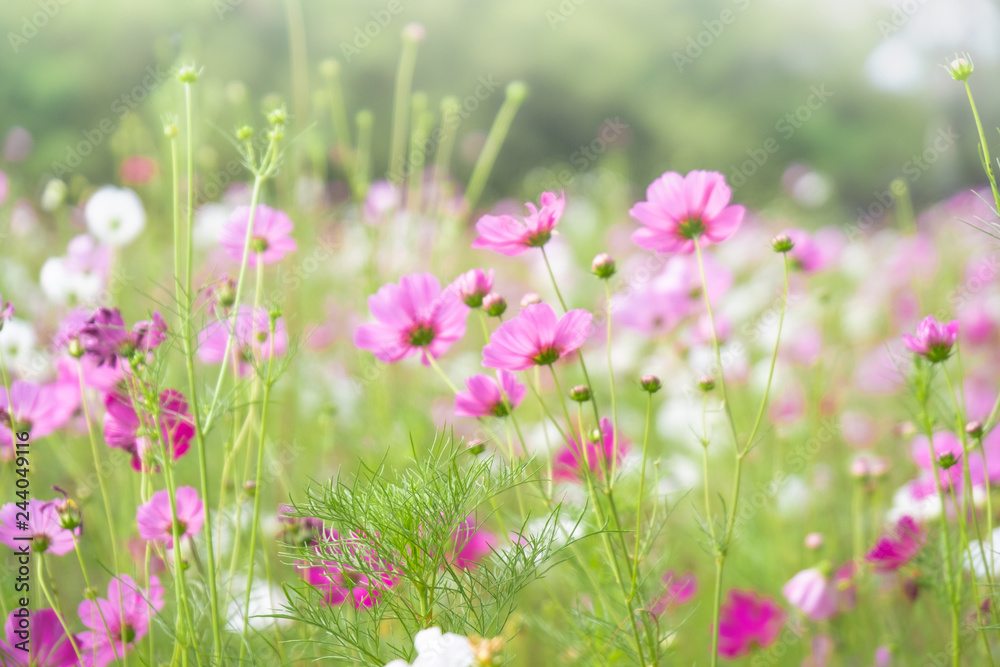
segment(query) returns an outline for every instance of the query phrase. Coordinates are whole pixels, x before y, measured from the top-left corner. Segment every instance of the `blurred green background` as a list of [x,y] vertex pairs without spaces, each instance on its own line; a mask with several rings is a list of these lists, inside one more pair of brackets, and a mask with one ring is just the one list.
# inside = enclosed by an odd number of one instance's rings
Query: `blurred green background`
[[[970,51],[978,69],[971,81],[987,128],[996,127],[1000,92],[994,85],[1000,33],[1000,12],[990,0],[444,0],[185,0],[131,2],[123,0],[5,0],[0,6],[4,42],[0,52],[0,131],[23,125],[35,138],[34,152],[17,170],[28,186],[41,188],[55,161],[65,160],[67,148],[108,117],[118,126],[122,110],[130,108],[123,151],[156,154],[163,149],[158,134],[162,115],[182,109],[176,85],[135,96],[148,72],[194,62],[204,67],[199,106],[203,131],[216,135],[208,141],[226,151],[223,133],[244,120],[259,122],[260,101],[272,92],[287,100],[301,128],[313,123],[329,136],[329,115],[311,101],[323,91],[318,64],[329,56],[341,60],[349,112],[369,107],[376,115],[376,174],[384,172],[394,76],[403,26],[415,20],[426,26],[413,88],[428,92],[433,109],[444,94],[472,95],[481,77],[502,84],[519,78],[531,89],[497,165],[486,199],[529,191],[537,168],[589,168],[596,160],[579,161],[580,149],[597,139],[604,121],[618,119],[629,127],[613,145],[634,182],[642,186],[666,169],[714,168],[728,174],[753,172],[737,198],[761,207],[782,191],[781,176],[791,164],[802,163],[827,178],[812,206],[824,219],[852,217],[895,177],[908,178],[918,206],[982,181],[971,117],[962,89],[940,66],[958,50]],[[480,138],[502,101],[502,92],[488,96],[461,126],[456,171],[467,174]],[[77,170],[93,182],[114,180],[112,154],[103,143]],[[960,137],[915,170],[912,161],[949,127]],[[833,94],[814,109],[801,109],[816,88]],[[760,160],[769,137],[777,141],[778,150]],[[781,119],[797,112],[808,120],[790,125]],[[305,65],[294,71],[291,42]],[[199,157],[209,163],[218,158],[210,152]]]

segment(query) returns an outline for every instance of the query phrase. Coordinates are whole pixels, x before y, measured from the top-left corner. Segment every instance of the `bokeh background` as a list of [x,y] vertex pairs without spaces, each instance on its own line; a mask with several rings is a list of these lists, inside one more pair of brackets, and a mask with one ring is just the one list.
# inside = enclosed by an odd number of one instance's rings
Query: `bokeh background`
[[[18,172],[41,185],[80,135],[110,117],[119,129],[111,138],[122,153],[158,152],[161,113],[178,108],[174,85],[129,97],[148,74],[193,61],[204,67],[202,127],[218,136],[198,157],[206,168],[227,158],[222,132],[245,120],[257,121],[261,101],[272,94],[287,100],[300,128],[329,122],[309,97],[324,94],[318,64],[329,57],[340,59],[350,112],[370,107],[376,118],[376,155],[383,160],[401,28],[415,20],[427,27],[415,74],[415,90],[427,91],[433,109],[444,94],[472,95],[481,78],[501,83],[523,79],[531,90],[496,167],[488,196],[525,194],[598,137],[605,121],[620,119],[628,128],[603,155],[606,163],[619,155],[633,182],[645,183],[666,169],[714,168],[730,175],[753,172],[737,196],[759,208],[787,191],[824,223],[853,216],[896,177],[908,179],[917,207],[982,180],[965,95],[940,66],[957,51],[970,51],[980,75],[973,80],[984,117],[993,117],[1000,93],[992,84],[1000,51],[1000,9],[990,0],[508,0],[182,0],[140,3],[123,0],[11,0],[0,4],[4,43],[0,64],[0,131],[19,125],[30,131],[36,146]],[[467,170],[504,95],[494,93],[462,122],[457,173]],[[100,147],[73,173],[99,183],[114,173],[113,151]],[[922,167],[911,162],[950,129],[959,137]],[[771,137],[779,146],[760,166],[748,162]],[[833,94],[816,108],[802,111],[815,87]],[[782,119],[798,110],[803,122],[782,125]],[[815,171],[796,188],[796,177],[808,172],[791,164]]]

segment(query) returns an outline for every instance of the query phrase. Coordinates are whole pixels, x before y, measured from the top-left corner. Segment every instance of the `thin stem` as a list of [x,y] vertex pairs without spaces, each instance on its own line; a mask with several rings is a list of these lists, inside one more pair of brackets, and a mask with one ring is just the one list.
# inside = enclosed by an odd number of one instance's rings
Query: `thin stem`
[[519,82],[513,82],[506,87],[504,102],[497,114],[489,132],[485,143],[478,157],[473,169],[466,192],[464,210],[470,213],[474,210],[482,193],[496,159],[508,133],[516,113],[527,95],[527,89],[525,85]]
[[[612,451],[611,474],[609,478],[609,483],[613,488],[618,462],[618,415],[616,397],[616,389],[614,371],[612,361],[612,330],[611,307],[612,294],[609,280],[604,280],[606,293],[606,309],[605,313],[606,325],[606,338],[607,362],[611,395],[613,436],[612,437]],[[643,470],[645,467],[645,445],[644,451]],[[642,495],[640,489],[640,497],[639,501],[641,506]],[[647,416],[647,437],[648,435],[648,414]]]
[[635,541],[631,582],[631,591],[630,595],[634,596],[637,588],[638,568],[640,549],[640,542],[642,519],[642,513],[648,454],[648,443],[650,427],[653,394],[647,392],[647,404],[643,442],[642,459],[639,481],[639,487],[637,500]]

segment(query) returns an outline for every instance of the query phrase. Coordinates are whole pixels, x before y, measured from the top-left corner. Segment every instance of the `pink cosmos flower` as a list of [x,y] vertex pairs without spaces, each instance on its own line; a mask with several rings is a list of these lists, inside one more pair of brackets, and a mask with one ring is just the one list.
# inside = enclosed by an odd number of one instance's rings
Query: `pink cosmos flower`
[[553,230],[558,223],[563,213],[565,205],[565,196],[561,193],[543,192],[541,196],[541,209],[536,208],[533,203],[526,203],[530,213],[521,222],[509,215],[494,216],[485,214],[475,225],[479,235],[471,247],[475,249],[489,249],[508,256],[515,256],[524,252],[530,248],[544,246],[551,238]]
[[[29,551],[57,555],[62,555],[74,550],[74,532],[63,527],[56,505],[56,501],[46,501],[31,499],[28,504],[27,530],[19,528],[23,521],[23,513],[15,503],[7,503],[0,510],[0,542],[17,551],[26,544]],[[79,528],[74,531],[79,535]]]
[[491,268],[487,273],[480,269],[472,269],[456,278],[453,284],[463,302],[472,309],[482,306],[483,298],[492,290],[494,279],[494,272]]
[[907,348],[916,354],[924,357],[933,363],[944,361],[949,356],[958,336],[959,324],[957,320],[946,323],[940,323],[932,316],[928,316],[918,324],[916,336],[909,334],[903,334],[903,341]]
[[12,318],[16,312],[12,303],[4,301],[1,294],[0,296],[0,330],[2,330],[4,323]]
[[[237,311],[231,353],[231,357],[238,362],[238,371],[241,377],[248,375],[256,364],[269,359],[273,356],[280,357],[286,353],[288,346],[288,337],[283,318],[279,317],[275,323],[275,329],[273,338],[269,331],[269,313],[264,307],[254,310],[251,306],[241,305]],[[228,316],[224,319],[214,321],[198,334],[199,346],[197,354],[200,360],[206,363],[218,364],[223,362],[232,320]]]
[[489,555],[497,544],[498,537],[492,533],[481,528],[477,528],[474,516],[470,516],[460,524],[453,534],[455,549],[451,559],[452,564],[459,569],[473,569],[481,559]]
[[27,624],[31,630],[30,641],[30,653],[15,646],[24,642],[23,637],[15,633],[19,627],[23,628],[24,618],[18,618],[16,610],[10,613],[5,624],[6,642],[0,640],[0,664],[11,667],[72,667],[77,664],[77,658],[72,645],[63,628],[54,609],[42,609],[28,611]]
[[[291,236],[294,226],[292,222],[284,212],[264,205],[257,205],[249,244],[248,267],[255,267],[260,263],[266,265],[281,261],[286,254],[297,251],[297,243]],[[242,262],[251,211],[250,207],[242,206],[234,211],[229,221],[223,228],[220,235],[220,243],[231,258],[238,262]]]
[[830,663],[835,646],[833,639],[826,635],[819,635],[814,637],[810,643],[810,654],[802,664],[802,667],[827,667]]
[[729,591],[726,601],[720,609],[719,634],[719,654],[728,659],[734,659],[747,654],[755,647],[766,648],[777,639],[786,619],[786,612],[775,603],[772,598],[759,595],[752,591],[742,591],[734,589]]
[[548,304],[538,303],[523,308],[515,318],[503,323],[492,335],[489,343],[483,348],[483,366],[513,371],[522,370],[538,365],[549,365],[578,349],[587,339],[593,315],[582,309],[569,311],[559,319]]
[[662,581],[664,588],[663,593],[654,600],[650,607],[650,612],[656,616],[660,616],[673,606],[684,605],[694,597],[698,590],[697,580],[692,572],[687,573],[678,577],[672,569],[663,574]]
[[[174,522],[169,493],[164,489],[154,493],[148,502],[138,508],[136,517],[140,536],[147,541],[157,541],[165,544],[167,548],[173,548],[173,532]],[[179,538],[191,537],[199,532],[205,519],[204,506],[195,488],[184,486],[176,488],[176,512]]]
[[29,430],[33,441],[51,434],[60,429],[67,423],[76,407],[73,403],[73,392],[59,382],[40,385],[21,380],[14,380],[11,385],[9,396],[5,388],[0,387],[0,451],[7,452],[13,445],[11,427],[14,423],[19,430]]
[[436,277],[428,273],[404,275],[397,284],[385,284],[368,300],[369,310],[377,321],[361,325],[355,332],[354,342],[357,347],[369,350],[382,362],[392,363],[419,353],[423,364],[428,366],[431,358],[438,358],[464,335],[468,308],[453,290],[442,290]]
[[156,162],[150,158],[143,156],[131,156],[124,159],[119,168],[119,174],[123,182],[127,185],[141,185],[150,182],[156,175],[158,170]]
[[822,572],[816,568],[809,568],[798,573],[783,586],[782,593],[791,605],[803,612],[809,619],[818,622],[826,620],[835,615],[839,608],[839,597],[836,585]]
[[329,531],[328,536],[314,547],[323,560],[321,565],[301,562],[298,567],[303,579],[323,593],[325,602],[330,605],[339,605],[351,600],[356,609],[370,608],[379,602],[385,590],[395,585],[397,578],[388,564],[376,554],[363,538],[356,535],[342,539],[336,531]]
[[[558,481],[575,481],[581,478],[581,473],[584,456],[592,472],[600,475],[604,467],[601,462],[600,457],[604,458],[604,464],[610,467],[614,453],[614,433],[611,421],[605,417],[600,420],[602,439],[600,451],[597,444],[588,442],[583,457],[575,439],[570,439],[568,447],[557,453],[553,460],[553,480]],[[629,441],[619,434],[617,439],[618,461],[622,460],[630,445]]]
[[798,228],[791,228],[782,232],[791,239],[794,245],[789,254],[795,264],[803,271],[809,273],[821,270],[826,263],[827,259],[820,244],[806,231]]
[[369,186],[362,209],[362,216],[365,223],[371,225],[376,225],[389,219],[401,204],[402,200],[400,189],[387,181],[376,181]]
[[477,374],[465,380],[468,391],[460,391],[455,394],[455,416],[476,418],[488,416],[504,417],[521,403],[527,391],[527,387],[517,381],[514,375],[504,370],[498,370],[496,379],[484,374]]
[[691,171],[685,177],[675,172],[666,172],[647,187],[647,200],[636,204],[631,209],[629,214],[644,226],[633,233],[632,238],[641,247],[658,252],[672,252],[690,253],[694,251],[696,239],[701,239],[701,243],[725,241],[735,233],[741,224],[745,211],[742,206],[730,205],[731,191],[720,172]]
[[[150,470],[147,459],[150,448],[149,433],[155,433],[156,427],[153,416],[143,411],[141,421],[131,400],[114,391],[105,397],[104,436],[108,446],[129,452],[132,456],[132,466],[136,471]],[[167,446],[174,460],[177,460],[187,452],[194,434],[193,418],[188,411],[188,405],[183,395],[175,390],[165,390],[159,395],[160,407],[159,419],[161,430],[160,442]]]
[[82,622],[89,630],[79,634],[79,644],[84,665],[88,667],[103,667],[121,658],[130,650],[148,633],[152,616],[156,615],[164,606],[164,590],[156,576],[150,576],[149,589],[141,589],[129,575],[122,575],[113,579],[108,585],[107,598],[85,599],[79,604],[78,613]]
[[875,573],[883,574],[896,571],[912,559],[922,548],[926,541],[926,535],[914,519],[909,516],[904,516],[898,522],[894,528],[879,538],[874,546],[865,556],[865,560],[873,565]]

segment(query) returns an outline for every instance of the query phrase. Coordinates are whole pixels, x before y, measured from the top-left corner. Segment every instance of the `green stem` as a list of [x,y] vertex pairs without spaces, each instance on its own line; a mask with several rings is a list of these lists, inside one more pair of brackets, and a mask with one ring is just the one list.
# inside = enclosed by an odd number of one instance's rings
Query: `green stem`
[[510,82],[505,91],[505,100],[493,122],[482,150],[476,162],[467,188],[463,207],[468,214],[472,213],[476,206],[491,172],[496,159],[508,133],[516,113],[527,95],[527,88],[522,82]]
[[408,115],[411,102],[411,90],[419,44],[419,40],[414,37],[404,30],[403,47],[400,57],[395,83],[393,123],[391,134],[391,147],[389,165],[388,180],[394,184],[401,186],[404,180],[405,154],[407,139]]

